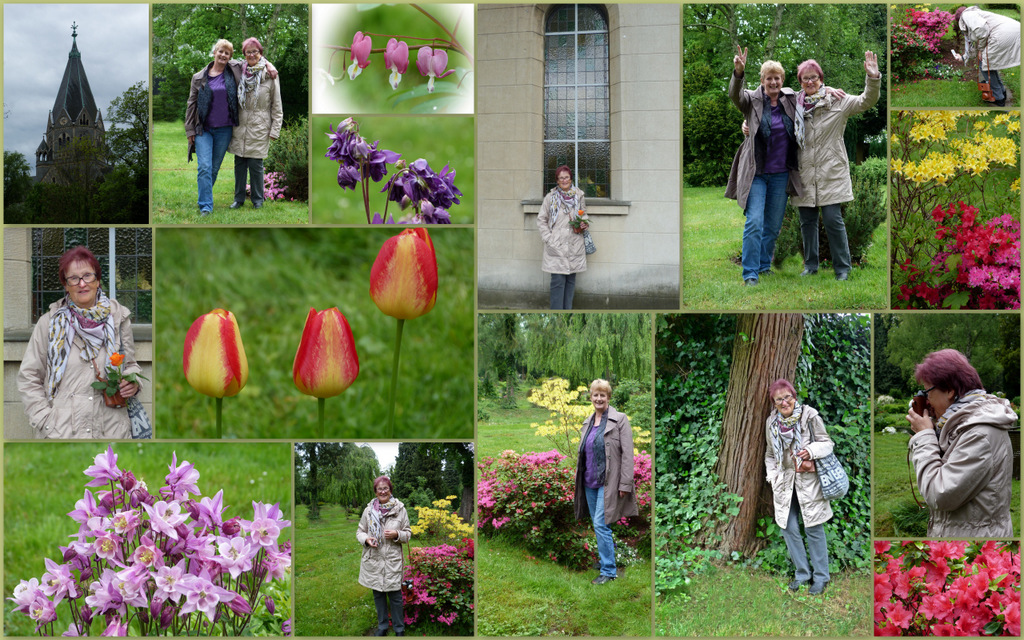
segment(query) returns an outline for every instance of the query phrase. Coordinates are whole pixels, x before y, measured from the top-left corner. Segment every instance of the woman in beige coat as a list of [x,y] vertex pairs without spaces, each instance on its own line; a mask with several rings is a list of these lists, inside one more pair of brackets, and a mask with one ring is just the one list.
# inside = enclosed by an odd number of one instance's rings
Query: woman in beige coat
[[609,526],[624,517],[638,515],[634,486],[634,460],[632,430],[627,416],[609,405],[611,386],[606,380],[598,379],[591,382],[590,395],[594,411],[583,424],[579,446],[575,482],[574,508],[577,520],[582,520],[590,515],[596,534],[601,573],[591,583],[601,586],[617,577],[614,542]]
[[874,106],[879,97],[881,77],[875,53],[866,51],[864,65],[867,76],[864,92],[858,96],[838,96],[825,88],[823,71],[816,61],[808,60],[798,65],[797,76],[802,88],[797,97],[796,137],[799,148],[799,163],[803,191],[792,198],[792,204],[799,209],[804,253],[804,276],[816,275],[819,266],[818,217],[820,209],[829,243],[836,280],[844,281],[848,279],[852,264],[847,234],[841,211],[841,204],[853,200],[852,182],[844,140],[845,125],[850,116],[867,111]]
[[958,30],[965,35],[963,56],[953,50],[954,57],[966,65],[970,61],[978,61],[980,81],[989,83],[992,94],[992,104],[1002,107],[1006,105],[1007,92],[997,71],[1020,66],[1021,54],[1020,48],[1021,30],[1020,22],[1004,15],[982,10],[977,5],[969,7],[960,6],[954,13],[953,23]]
[[986,393],[976,371],[960,351],[947,349],[931,353],[915,368],[915,379],[925,387],[928,405],[924,416],[909,409],[907,418],[914,433],[908,444],[916,474],[919,490],[930,511],[927,536],[946,538],[993,538],[1014,536],[1010,508],[1013,453],[1008,430],[1016,426],[1017,416],[1007,400]]
[[228,150],[234,155],[235,183],[234,201],[229,208],[236,209],[245,204],[247,173],[251,191],[250,195],[254,208],[261,208],[265,197],[263,159],[268,155],[270,142],[279,138],[283,117],[283,111],[278,78],[268,75],[272,67],[263,56],[263,47],[256,38],[251,37],[243,42],[242,49],[246,61],[238,86],[239,123],[235,126]]
[[373,591],[378,623],[375,636],[387,635],[389,611],[392,626],[398,636],[404,636],[404,620],[402,594],[401,590],[404,567],[402,545],[411,539],[410,522],[404,505],[392,495],[393,485],[389,478],[380,475],[374,482],[375,497],[365,508],[359,523],[356,536],[363,549],[360,566],[359,584]]
[[[28,419],[38,438],[69,439],[119,439],[132,437],[131,422],[126,408],[108,408],[101,392],[91,387],[98,373],[104,374],[111,354],[123,353],[122,373],[142,373],[136,360],[129,311],[102,293],[99,263],[91,251],[82,245],[65,252],[58,262],[58,276],[67,293],[65,297],[50,305],[49,311],[36,323],[17,377],[17,385]],[[139,384],[121,380],[120,393],[125,398],[131,398],[139,392]]]
[[[536,222],[544,244],[542,271],[551,274],[550,291],[550,309],[572,309],[576,274],[587,269],[586,253],[582,231],[588,228],[584,193],[572,183],[572,176],[570,168],[563,165],[556,169],[557,185],[545,196]],[[573,218],[583,215],[583,221],[579,231],[575,231],[570,224]]]
[[[830,580],[827,542],[823,526],[833,515],[829,502],[824,497],[814,461],[832,453],[833,445],[816,410],[797,401],[795,388],[788,380],[778,379],[769,388],[769,394],[776,406],[766,421],[767,447],[765,457],[767,480],[773,489],[775,522],[781,529],[795,572],[794,580],[789,583],[789,589],[794,592],[810,581],[809,594],[821,594]],[[806,550],[801,536],[799,519],[801,515],[808,543]]]

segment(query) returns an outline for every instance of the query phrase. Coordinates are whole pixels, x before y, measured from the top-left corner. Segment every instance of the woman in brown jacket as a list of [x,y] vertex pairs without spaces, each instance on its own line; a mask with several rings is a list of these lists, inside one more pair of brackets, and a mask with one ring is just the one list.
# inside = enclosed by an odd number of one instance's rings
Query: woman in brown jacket
[[403,603],[401,587],[404,569],[402,545],[411,539],[411,528],[407,512],[403,504],[392,495],[393,485],[389,478],[380,475],[374,482],[375,497],[364,510],[357,531],[357,540],[363,546],[358,583],[373,591],[378,623],[375,636],[387,635],[389,612],[392,626],[398,636],[404,636],[404,622]]
[[946,349],[930,353],[915,369],[915,379],[925,387],[928,404],[923,416],[910,409],[907,418],[914,433],[908,444],[920,492],[930,511],[927,535],[946,538],[985,538],[1010,537],[1014,535],[1010,508],[1013,453],[1008,430],[1016,425],[1018,417],[1007,400],[986,393],[979,376],[963,354],[953,349]]
[[[107,297],[102,291],[100,264],[91,251],[82,245],[65,252],[58,262],[58,276],[67,293],[65,297],[50,305],[50,309],[36,323],[17,377],[18,388],[29,422],[39,438],[119,439],[132,437],[131,421],[126,408],[111,408],[106,406],[101,392],[91,387],[98,374],[104,372],[111,354],[123,354],[122,370],[123,374],[142,373],[136,360],[129,310]],[[130,398],[138,393],[139,385],[122,379],[120,386],[121,397]]]
[[578,452],[574,502],[576,519],[582,520],[588,515],[592,519],[597,541],[600,564],[600,575],[591,582],[601,586],[617,577],[614,542],[609,525],[624,517],[638,515],[634,486],[634,460],[632,430],[627,416],[609,405],[611,386],[606,380],[596,379],[590,385],[590,398],[595,411],[583,424]]

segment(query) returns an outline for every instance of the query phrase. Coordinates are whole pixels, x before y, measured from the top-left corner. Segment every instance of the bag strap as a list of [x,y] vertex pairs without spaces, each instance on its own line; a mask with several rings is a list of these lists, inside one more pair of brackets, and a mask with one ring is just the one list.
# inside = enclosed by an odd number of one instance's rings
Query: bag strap
[[913,498],[920,509],[926,509],[927,507],[918,497],[916,490],[916,482],[911,469],[911,452],[908,447],[907,456],[907,460],[908,476]]

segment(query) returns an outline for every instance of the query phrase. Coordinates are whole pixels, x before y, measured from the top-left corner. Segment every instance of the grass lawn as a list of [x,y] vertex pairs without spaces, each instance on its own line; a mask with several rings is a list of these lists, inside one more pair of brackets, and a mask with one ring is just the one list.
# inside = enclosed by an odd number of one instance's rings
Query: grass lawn
[[794,594],[786,588],[790,578],[747,569],[722,566],[695,578],[685,592],[668,596],[657,604],[656,635],[684,637],[703,636],[787,636],[832,637],[867,636],[872,635],[872,578],[869,572],[834,574],[824,594],[812,597],[805,589]]
[[741,278],[741,266],[730,261],[740,246],[745,219],[735,202],[723,197],[724,187],[695,188],[685,189],[683,224],[683,269],[682,308],[699,310],[742,309],[755,310],[888,309],[888,226],[885,222],[875,230],[864,268],[854,268],[847,282],[835,282],[831,272],[823,269],[816,276],[800,277],[803,266],[800,256],[790,256],[773,275],[762,278],[758,287],[746,287]]
[[529,424],[536,422],[542,422],[550,417],[548,410],[532,405],[523,400],[519,409],[512,411],[498,408],[495,402],[480,398],[479,407],[489,413],[489,419],[478,421],[477,428],[476,452],[478,460],[487,456],[496,457],[504,450],[511,449],[520,453],[528,451],[548,451],[556,447],[545,438],[538,438]]
[[[903,531],[899,530],[898,519],[894,519],[893,514],[902,506],[917,508],[912,496],[906,461],[907,447],[910,438],[908,434],[900,432],[892,435],[874,433],[872,471],[874,536],[882,538],[897,537],[924,537],[925,533]],[[1020,536],[1020,480],[1012,480],[1012,495],[1010,505],[1015,537]],[[917,490],[916,475],[914,489]]]
[[[157,230],[155,271],[159,276],[155,306],[156,397],[155,428],[159,437],[214,437],[215,401],[194,391],[185,380],[182,365],[184,337],[195,319],[215,308],[229,309],[236,316],[249,365],[249,381],[240,394],[223,402],[224,437],[309,439],[316,435],[317,400],[296,390],[292,377],[293,363],[309,310],[339,307],[351,327],[359,360],[359,377],[347,391],[326,401],[326,438],[381,438],[387,421],[397,320],[381,313],[369,295],[370,269],[383,243],[398,232],[397,228],[357,229],[299,228],[281,229],[212,229],[166,228]],[[474,337],[474,294],[472,229],[446,228],[430,232],[437,256],[439,279],[436,305],[427,315],[406,322],[403,332],[394,437],[464,439],[473,437]]]
[[[358,583],[361,549],[355,537],[362,509],[347,510],[336,505],[322,505],[320,521],[310,522],[307,517],[308,506],[299,504],[296,515],[295,570],[295,636],[355,636],[372,635],[376,627],[376,615],[372,592]],[[406,630],[407,635],[451,635],[444,632],[449,628],[441,623],[427,622],[408,626]],[[414,537],[409,546],[417,547],[434,546],[442,541],[420,539]]]
[[[103,443],[7,443],[4,447],[4,595],[9,597],[20,580],[40,577],[45,572],[44,557],[60,562],[59,545],[66,545],[79,526],[66,515],[82,497],[88,477],[82,473],[107,446]],[[224,489],[225,520],[232,517],[253,518],[252,501],[279,503],[286,519],[292,520],[292,465],[290,448],[287,444],[249,443],[165,443],[137,441],[113,444],[119,470],[132,470],[137,479],[146,481],[151,494],[157,494],[164,481],[174,451],[180,466],[187,459],[200,473],[199,488],[204,496],[211,496]],[[13,613],[13,603],[5,599],[5,636],[34,635],[35,623],[21,613]],[[71,619],[66,604],[58,608],[57,633],[67,629]],[[292,539],[291,527],[282,531],[280,542]]]
[[623,636],[649,636],[651,632],[651,564],[645,561],[623,570],[618,579],[601,586],[592,585],[591,580],[598,575],[596,571],[576,572],[546,560],[536,558],[527,551],[499,538],[481,539],[477,549],[478,585],[477,634],[484,636],[585,635],[610,637]]
[[196,159],[191,164],[187,162],[188,141],[184,134],[184,124],[180,122],[153,122],[152,143],[152,207],[151,222],[155,224],[243,224],[247,225],[272,224],[307,224],[310,219],[308,202],[266,201],[261,209],[255,210],[247,200],[243,209],[232,210],[228,208],[234,199],[234,156],[226,154],[213,189],[214,209],[208,216],[201,217],[197,206]]

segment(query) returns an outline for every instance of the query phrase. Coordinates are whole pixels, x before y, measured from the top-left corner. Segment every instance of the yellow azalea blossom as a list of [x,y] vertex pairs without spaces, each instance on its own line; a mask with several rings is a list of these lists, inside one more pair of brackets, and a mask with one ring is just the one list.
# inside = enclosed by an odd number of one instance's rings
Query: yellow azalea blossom
[[1011,189],[1015,192],[1020,193],[1020,178],[1017,178],[1011,185]]

